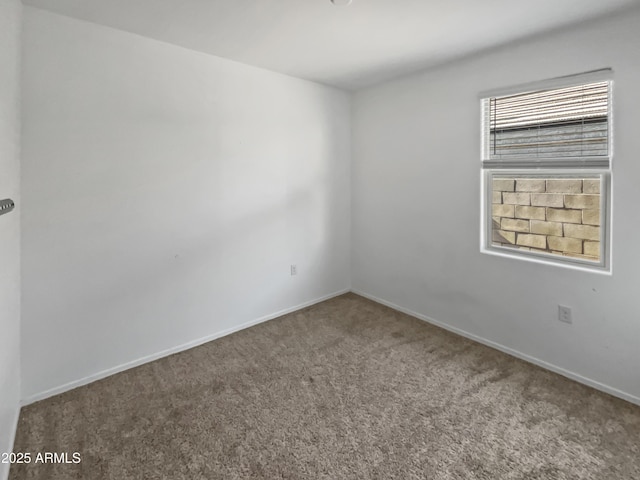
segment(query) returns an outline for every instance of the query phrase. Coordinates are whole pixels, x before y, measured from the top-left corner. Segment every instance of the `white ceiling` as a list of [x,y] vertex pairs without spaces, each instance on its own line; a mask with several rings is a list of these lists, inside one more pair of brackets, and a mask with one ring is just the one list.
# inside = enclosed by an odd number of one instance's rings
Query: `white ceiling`
[[116,28],[240,62],[348,89],[363,87],[403,74],[428,67],[490,47],[598,16],[639,3],[639,0],[356,0],[349,6],[337,8],[328,0],[23,0],[27,4],[65,15]]

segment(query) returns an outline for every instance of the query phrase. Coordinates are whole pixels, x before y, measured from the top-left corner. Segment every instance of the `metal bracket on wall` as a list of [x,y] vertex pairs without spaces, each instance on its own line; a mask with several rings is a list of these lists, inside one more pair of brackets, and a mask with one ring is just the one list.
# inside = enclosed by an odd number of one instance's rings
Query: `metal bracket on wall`
[[4,200],[0,200],[0,215],[2,215],[8,213],[14,209],[15,205],[15,203],[10,199],[2,199]]

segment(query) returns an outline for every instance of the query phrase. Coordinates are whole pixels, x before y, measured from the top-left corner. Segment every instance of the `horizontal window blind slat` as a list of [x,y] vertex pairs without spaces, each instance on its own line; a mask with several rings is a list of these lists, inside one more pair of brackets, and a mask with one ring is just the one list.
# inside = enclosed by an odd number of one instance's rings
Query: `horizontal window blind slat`
[[497,133],[494,139],[495,143],[507,143],[519,141],[529,142],[535,139],[539,142],[544,142],[548,140],[580,138],[602,138],[605,142],[608,137],[608,132],[605,130],[597,130],[578,132],[548,133],[550,134],[539,133],[535,130],[530,131],[520,132],[524,134],[515,136],[512,131],[500,132]]
[[509,160],[487,160],[482,163],[482,169],[533,169],[546,168],[557,169],[578,168],[591,169],[608,169],[611,161],[607,158],[596,158],[556,157],[549,159],[541,159],[533,157],[527,158],[526,157]]
[[531,157],[539,157],[541,153],[548,153],[544,156],[552,157],[574,157],[578,152],[581,157],[599,157],[606,153],[606,150],[595,150],[591,151],[570,149],[557,149],[544,151],[542,152],[538,149],[530,149],[521,149],[499,150],[495,158],[524,157],[524,156]]
[[602,100],[591,102],[582,102],[578,104],[574,103],[559,103],[552,105],[536,106],[529,108],[505,109],[501,109],[497,108],[497,112],[491,118],[502,119],[512,117],[518,117],[522,115],[536,115],[541,116],[554,113],[564,113],[568,114],[577,112],[594,115],[606,116],[607,112],[607,102]]
[[490,158],[498,158],[512,156],[538,157],[542,158],[571,156],[575,157],[602,156],[608,155],[609,145],[609,82],[600,82],[580,86],[525,93],[488,99],[485,104],[488,148]]
[[[575,142],[562,142],[564,143],[557,142],[553,144],[541,145],[528,143],[518,144],[508,144],[498,145],[496,148],[498,155],[501,151],[519,149],[526,149],[540,151],[558,152],[567,150],[574,151],[603,150],[606,152],[606,147],[600,142],[595,142],[591,144],[583,143],[578,144]],[[576,146],[584,148],[576,148]]]
[[550,98],[557,104],[567,104],[590,103],[600,102],[603,101],[603,96],[606,96],[606,90],[596,95],[580,95],[565,97],[556,97],[542,98],[534,101],[518,102],[503,102],[499,100],[496,100],[495,104],[501,108],[517,109],[530,108],[537,108],[541,106],[548,105]]
[[492,132],[511,132],[534,131],[542,132],[545,131],[554,131],[558,129],[571,128],[575,128],[590,129],[596,127],[601,128],[608,132],[608,127],[606,119],[600,117],[596,118],[586,118],[575,120],[564,120],[544,122],[536,124],[521,125],[517,124],[503,127],[496,127],[491,129]]
[[517,111],[503,110],[493,114],[491,118],[492,124],[507,123],[512,120],[523,122],[540,119],[550,118],[554,118],[558,119],[563,118],[570,119],[596,117],[606,117],[607,113],[607,103],[592,105],[582,105],[554,106],[529,110]]
[[[499,153],[494,159],[518,157],[527,157],[540,158],[540,151],[536,149],[530,149],[528,150],[525,149],[521,150],[504,151],[502,157]],[[576,153],[574,150],[569,150],[563,151],[559,150],[555,150],[552,152],[545,152],[550,154],[553,153],[553,157],[575,157]],[[604,149],[599,151],[595,150],[593,151],[580,151],[581,155],[580,158],[587,157],[602,157],[606,152]],[[546,155],[550,157],[552,155]]]
[[499,97],[495,97],[496,100],[501,102],[510,103],[524,102],[539,99],[566,96],[596,92],[602,93],[608,91],[608,82],[601,82],[597,83],[581,85],[572,87],[547,90],[545,90],[534,92],[527,92],[518,94]]
[[594,115],[575,113],[577,114],[563,114],[541,116],[543,115],[532,116],[534,115],[513,117],[500,121],[493,121],[491,124],[492,129],[500,129],[540,125],[556,123],[576,123],[589,120],[600,119],[603,117]]

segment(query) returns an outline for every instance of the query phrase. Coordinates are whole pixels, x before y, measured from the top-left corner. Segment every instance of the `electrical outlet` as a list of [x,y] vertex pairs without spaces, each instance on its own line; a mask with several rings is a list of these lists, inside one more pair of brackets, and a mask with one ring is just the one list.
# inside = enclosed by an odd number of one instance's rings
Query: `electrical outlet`
[[291,276],[293,276],[297,275],[297,266],[292,264],[290,268]]
[[565,323],[572,324],[572,312],[570,307],[561,305],[558,305],[558,320]]

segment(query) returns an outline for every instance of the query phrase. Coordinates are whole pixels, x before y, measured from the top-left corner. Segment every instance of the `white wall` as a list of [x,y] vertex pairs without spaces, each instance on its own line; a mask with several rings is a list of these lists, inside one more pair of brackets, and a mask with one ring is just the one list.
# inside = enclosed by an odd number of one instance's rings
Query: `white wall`
[[[62,386],[144,357],[222,332],[350,287],[350,96],[343,92],[127,33],[25,7],[24,41],[23,234],[23,398],[28,402]],[[297,264],[298,276],[290,277],[290,264]]]
[[[640,9],[622,15],[510,46],[359,92],[354,98],[353,115],[353,279],[353,288],[459,330],[550,365],[640,403],[640,305],[637,301],[640,275],[640,223],[638,213],[640,201],[640,88]],[[602,68],[611,66],[615,72],[613,209],[613,276],[594,274],[481,254],[479,250],[480,206],[480,118],[478,93],[486,90]],[[573,306],[574,325],[557,322],[557,303]]]
[[[19,409],[20,389],[20,355],[19,351],[20,315],[20,139],[19,96],[21,19],[22,7],[19,0],[0,0],[0,199],[9,198],[13,199],[17,205],[13,211],[0,217],[0,453],[11,451]],[[0,464],[0,480],[8,476],[8,465]]]

